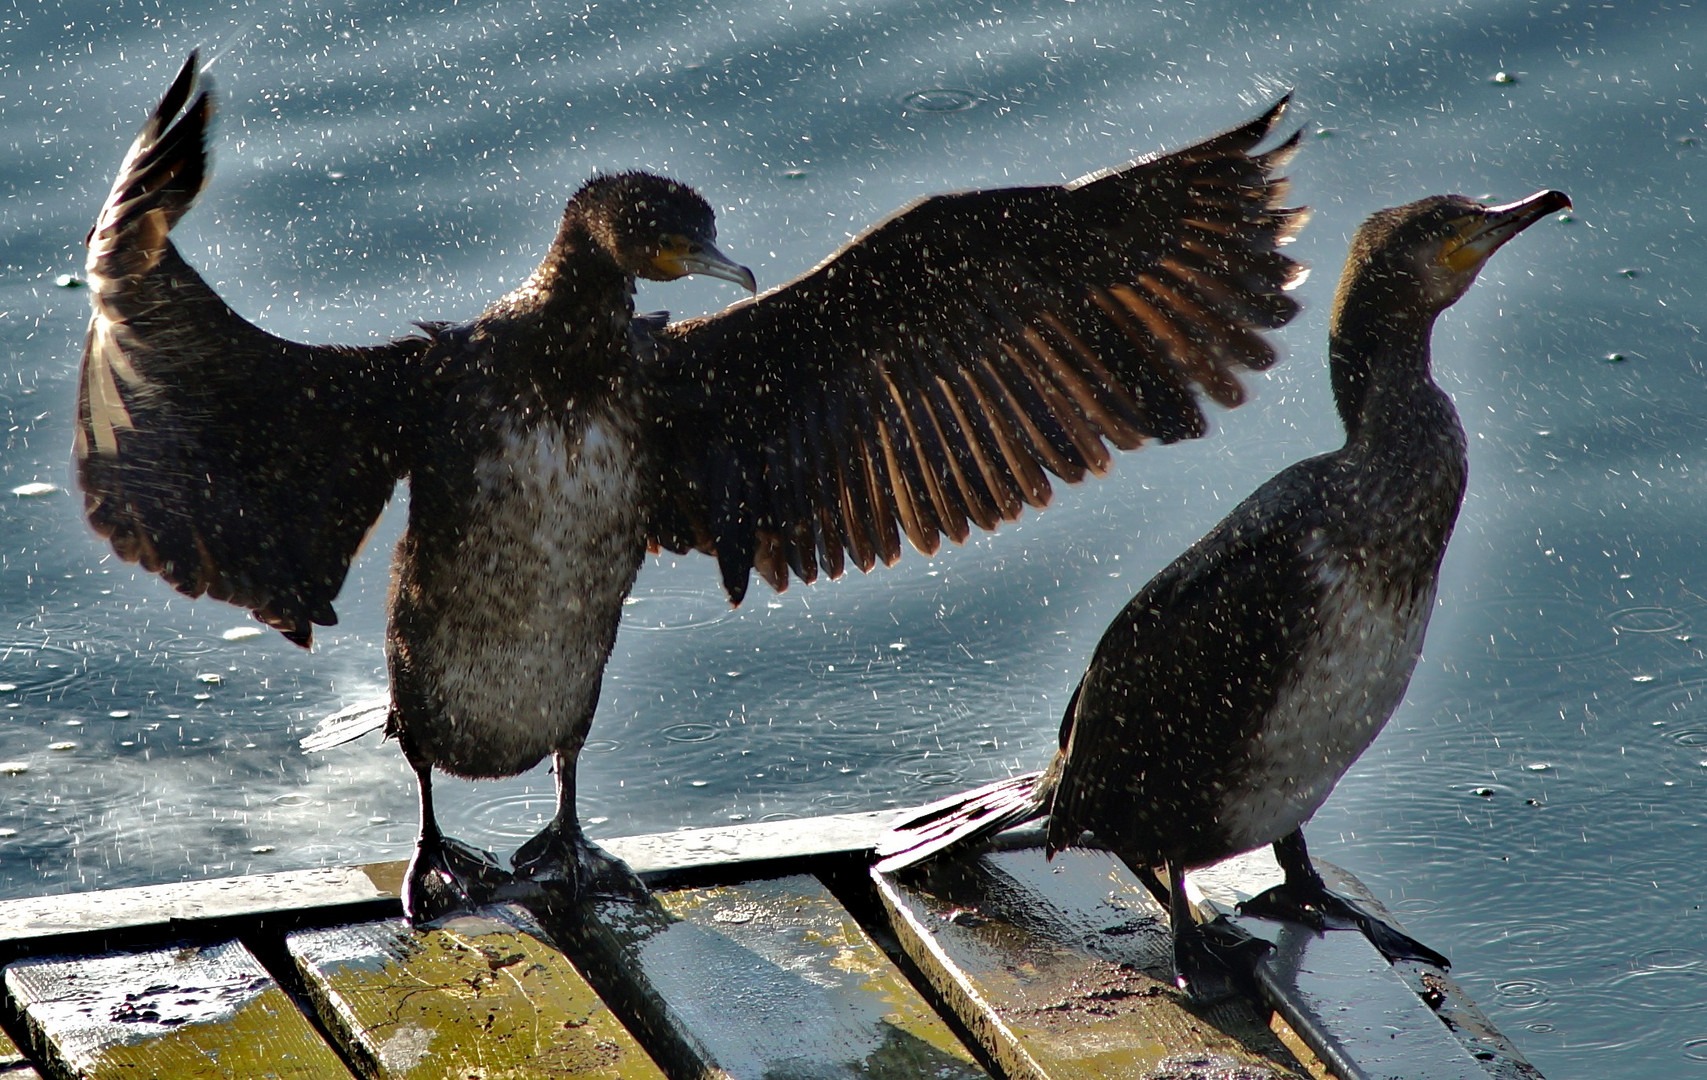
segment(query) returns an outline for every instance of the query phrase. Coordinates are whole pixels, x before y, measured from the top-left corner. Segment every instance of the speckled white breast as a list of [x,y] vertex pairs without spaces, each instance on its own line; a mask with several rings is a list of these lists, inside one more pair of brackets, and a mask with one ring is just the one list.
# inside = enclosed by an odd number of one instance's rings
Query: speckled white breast
[[1376,571],[1359,567],[1336,554],[1317,552],[1313,573],[1327,592],[1318,611],[1321,627],[1280,692],[1254,745],[1247,748],[1250,771],[1241,777],[1237,790],[1230,790],[1220,820],[1232,850],[1248,850],[1276,840],[1302,825],[1323,803],[1340,777],[1370,744],[1402,698],[1418,658],[1434,593],[1433,584],[1413,597],[1394,597]]
[[476,463],[474,509],[451,566],[438,568],[439,585],[450,585],[447,601],[418,650],[442,716],[431,742],[441,768],[463,775],[508,775],[526,769],[553,750],[584,738],[627,594],[644,553],[644,522],[635,433],[608,417],[592,417],[575,431],[548,422],[501,431],[498,452]]

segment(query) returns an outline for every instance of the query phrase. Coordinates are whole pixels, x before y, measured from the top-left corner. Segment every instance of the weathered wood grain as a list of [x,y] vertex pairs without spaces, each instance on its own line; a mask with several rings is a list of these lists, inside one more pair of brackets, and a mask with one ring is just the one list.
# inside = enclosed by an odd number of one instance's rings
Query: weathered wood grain
[[283,991],[239,942],[79,958],[41,958],[15,962],[5,969],[5,985],[24,1014],[35,1051],[61,1074],[91,1080],[122,1077],[221,1078],[236,1080],[349,1080],[350,1072]]
[[477,916],[456,918],[430,929],[412,929],[402,918],[291,933],[285,940],[325,1021],[364,1075],[379,1080],[544,1080],[571,1076],[588,1080],[661,1080],[663,1074],[565,957],[544,939],[527,913],[510,906],[492,906]]
[[1242,1080],[1305,1076],[1301,1067],[1268,1027],[1269,1010],[1238,1000],[1203,1011],[1189,1006],[1171,984],[1171,942],[1165,914],[1117,859],[1100,851],[1070,850],[1047,862],[1039,849],[993,852],[961,859],[943,859],[904,876],[872,874],[880,896],[904,949],[1007,1073],[1026,1080],[1193,1075],[1237,1077]]
[[662,891],[649,908],[611,902],[598,905],[599,920],[551,929],[575,938],[574,956],[608,1000],[618,1002],[649,1041],[661,1034],[699,1055],[705,1070],[748,1080],[776,1077],[972,1078],[985,1076],[967,1051],[845,909],[814,877],[799,875],[719,887]]

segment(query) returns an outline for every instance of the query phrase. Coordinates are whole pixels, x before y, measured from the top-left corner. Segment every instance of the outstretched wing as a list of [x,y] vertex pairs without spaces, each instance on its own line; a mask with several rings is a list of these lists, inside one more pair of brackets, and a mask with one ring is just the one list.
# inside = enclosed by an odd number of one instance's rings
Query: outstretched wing
[[1109,449],[1200,436],[1206,429],[1197,391],[1228,407],[1243,400],[1237,370],[1266,368],[1276,357],[1263,332],[1285,325],[1298,309],[1285,291],[1302,279],[1302,268],[1277,250],[1301,228],[1307,212],[1282,207],[1287,182],[1276,175],[1296,150],[1297,134],[1263,154],[1254,150],[1279,124],[1284,98],[1258,120],[1193,146],[1061,186],[1001,189],[930,197],[891,217],[794,282],[713,316],[669,326],[658,333],[649,372],[663,489],[652,539],[670,549],[716,552],[728,594],[739,603],[754,567],[780,591],[791,571],[802,580],[898,559],[901,533],[928,554],[945,534],[957,542],[1050,500],[1049,471],[1070,483],[1107,469]]
[[421,338],[370,348],[312,347],[275,338],[235,314],[180,257],[167,234],[194,202],[208,175],[206,140],[215,105],[209,90],[197,91],[197,58],[193,53],[134,142],[86,243],[93,310],[82,365],[74,455],[88,520],[124,560],[137,562],[191,597],[205,594],[246,607],[300,645],[310,644],[313,624],[337,621],[331,605],[356,551],[406,467],[399,441],[414,382],[406,380],[431,346]]

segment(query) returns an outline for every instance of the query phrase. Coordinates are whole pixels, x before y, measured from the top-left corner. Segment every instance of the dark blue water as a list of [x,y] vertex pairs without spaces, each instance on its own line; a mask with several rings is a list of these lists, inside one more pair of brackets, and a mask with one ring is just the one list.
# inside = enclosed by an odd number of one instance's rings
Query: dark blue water
[[[344,622],[307,655],[216,602],[190,602],[113,558],[82,525],[66,462],[86,295],[54,281],[81,268],[81,238],[135,127],[190,47],[203,46],[224,97],[213,184],[177,235],[181,247],[240,311],[287,337],[358,342],[398,335],[413,318],[465,319],[532,269],[567,194],[594,169],[645,165],[696,184],[719,210],[723,246],[770,284],[788,279],[897,204],[937,189],[1065,179],[1244,120],[1283,88],[1295,88],[1308,139],[1292,173],[1317,217],[1294,250],[1316,267],[1284,362],[1207,441],[1124,456],[1110,480],[1061,492],[1051,510],[936,558],[726,608],[709,559],[658,560],[642,572],[582,769],[583,815],[604,835],[909,804],[1046,760],[1067,694],[1105,623],[1137,587],[1269,473],[1338,442],[1322,367],[1325,314],[1347,237],[1369,210],[1441,190],[1504,199],[1559,186],[1578,202],[1572,221],[1546,221],[1503,251],[1436,331],[1437,368],[1471,431],[1473,479],[1423,659],[1405,706],[1309,829],[1315,851],[1355,870],[1438,947],[1497,1021],[1550,1075],[1669,1077],[1707,1068],[1707,837],[1707,478],[1704,376],[1707,18],[1677,4],[1200,3],[1165,11],[1114,3],[670,3],[559,10],[518,2],[397,8],[367,1],[349,5],[18,4],[0,10],[0,423],[0,896],[405,856],[414,822],[412,783],[394,747],[373,743],[305,759],[294,742],[323,712],[383,689],[382,604],[396,506],[340,599]],[[506,783],[442,786],[443,817],[466,839],[508,851],[550,812],[544,770]],[[649,288],[641,303],[689,315],[733,300],[730,286]]]

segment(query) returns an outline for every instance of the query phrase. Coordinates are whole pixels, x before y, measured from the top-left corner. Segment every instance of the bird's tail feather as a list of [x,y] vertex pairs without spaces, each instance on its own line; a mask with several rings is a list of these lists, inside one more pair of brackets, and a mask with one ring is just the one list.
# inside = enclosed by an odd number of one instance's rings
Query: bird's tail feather
[[1045,774],[1040,771],[1009,778],[920,807],[895,822],[876,846],[876,869],[890,873],[926,860],[950,848],[964,846],[1045,814],[1048,804],[1040,783]]
[[390,707],[389,697],[363,701],[323,718],[312,732],[299,741],[303,753],[319,752],[385,729]]

